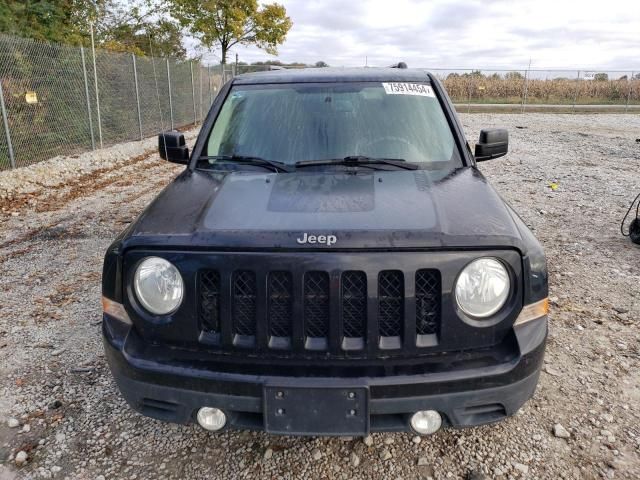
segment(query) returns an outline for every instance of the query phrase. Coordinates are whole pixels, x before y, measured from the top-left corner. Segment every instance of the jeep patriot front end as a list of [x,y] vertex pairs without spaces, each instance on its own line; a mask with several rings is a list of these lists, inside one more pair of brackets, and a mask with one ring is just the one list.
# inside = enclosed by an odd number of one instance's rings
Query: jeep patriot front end
[[407,430],[426,435],[444,426],[465,427],[497,421],[515,413],[534,392],[542,363],[547,332],[547,271],[542,247],[515,212],[504,202],[479,171],[476,163],[506,154],[508,138],[506,130],[484,129],[472,154],[450,100],[437,79],[428,73],[403,69],[311,69],[242,75],[225,84],[214,102],[191,153],[178,131],[159,135],[160,156],[187,167],[107,249],[103,270],[104,341],[107,358],[117,384],[127,402],[143,415],[178,423],[196,422],[213,432],[227,428],[260,429],[276,434],[365,435],[371,431]]

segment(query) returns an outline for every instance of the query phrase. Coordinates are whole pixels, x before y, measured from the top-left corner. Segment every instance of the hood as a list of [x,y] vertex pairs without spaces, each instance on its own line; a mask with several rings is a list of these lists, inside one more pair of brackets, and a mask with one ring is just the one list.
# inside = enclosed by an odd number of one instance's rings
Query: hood
[[[522,243],[520,234],[508,207],[476,168],[466,167],[455,171],[443,177],[426,170],[379,171],[350,173],[335,171],[304,171],[280,174],[257,172],[222,172],[185,171],[168,186],[130,227],[123,238],[126,247],[141,246],[157,246],[243,250],[277,248],[293,249],[462,248],[520,248]],[[325,242],[328,236],[335,236],[335,243]]]

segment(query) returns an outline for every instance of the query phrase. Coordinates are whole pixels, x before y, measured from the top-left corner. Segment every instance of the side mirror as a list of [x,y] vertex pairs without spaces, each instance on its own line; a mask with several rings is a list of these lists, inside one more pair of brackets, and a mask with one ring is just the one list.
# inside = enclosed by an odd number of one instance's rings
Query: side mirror
[[161,158],[174,163],[183,164],[188,164],[189,160],[189,150],[186,144],[184,136],[182,133],[175,131],[170,131],[159,134],[158,140],[159,152]]
[[484,161],[500,157],[506,155],[508,151],[508,131],[505,129],[483,129],[480,133],[479,140],[475,147],[475,158],[477,162]]

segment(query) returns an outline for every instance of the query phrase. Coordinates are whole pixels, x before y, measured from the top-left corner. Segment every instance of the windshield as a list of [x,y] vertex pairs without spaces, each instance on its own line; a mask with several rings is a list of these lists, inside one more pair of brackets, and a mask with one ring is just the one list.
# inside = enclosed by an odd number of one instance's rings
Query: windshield
[[338,159],[355,156],[398,159],[418,163],[422,168],[453,169],[463,165],[451,131],[441,107],[429,84],[365,82],[367,83],[244,85],[233,87],[220,112],[209,137],[205,155],[210,157],[223,156],[249,156],[292,165],[304,161]]

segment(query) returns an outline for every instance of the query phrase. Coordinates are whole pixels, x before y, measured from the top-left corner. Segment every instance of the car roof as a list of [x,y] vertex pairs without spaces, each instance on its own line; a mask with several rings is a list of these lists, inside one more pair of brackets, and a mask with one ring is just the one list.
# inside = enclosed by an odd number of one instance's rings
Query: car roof
[[378,82],[426,82],[430,81],[427,70],[416,69],[362,67],[363,68],[312,68],[277,70],[262,72],[256,72],[239,75],[234,78],[234,84],[246,85],[251,84],[297,83],[347,82],[365,82],[369,81]]

